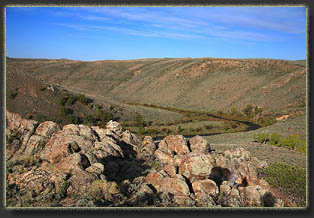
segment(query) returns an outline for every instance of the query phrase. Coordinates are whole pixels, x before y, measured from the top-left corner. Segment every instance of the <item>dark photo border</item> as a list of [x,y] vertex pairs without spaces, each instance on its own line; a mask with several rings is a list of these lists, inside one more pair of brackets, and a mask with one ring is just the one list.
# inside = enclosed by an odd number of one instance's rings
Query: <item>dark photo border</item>
[[[1,43],[0,50],[0,67],[1,71],[0,78],[1,96],[0,100],[1,106],[1,112],[0,123],[1,129],[0,133],[1,149],[0,159],[1,169],[1,178],[0,183],[1,189],[0,193],[1,199],[1,208],[0,217],[40,217],[45,216],[50,217],[63,216],[86,217],[114,217],[163,216],[170,217],[177,216],[182,217],[199,216],[203,217],[214,216],[232,216],[241,217],[245,215],[256,217],[264,215],[273,216],[300,216],[309,217],[313,215],[312,176],[312,134],[312,97],[313,72],[312,65],[312,34],[313,24],[312,17],[313,15],[311,1],[301,0],[277,0],[273,1],[243,0],[197,0],[193,1],[189,0],[115,0],[84,0],[54,0],[50,1],[40,0],[2,0],[0,3],[0,22],[1,32],[0,39]],[[157,6],[246,6],[303,6],[307,7],[307,85],[307,98],[308,102],[307,113],[308,119],[307,123],[308,145],[308,205],[306,209],[266,209],[261,210],[244,208],[240,209],[228,208],[220,210],[199,208],[181,208],[171,209],[163,208],[159,209],[149,208],[107,208],[103,209],[99,208],[87,209],[60,208],[16,209],[7,209],[4,204],[5,196],[5,157],[5,83],[5,62],[6,58],[5,25],[5,6],[67,6]]]

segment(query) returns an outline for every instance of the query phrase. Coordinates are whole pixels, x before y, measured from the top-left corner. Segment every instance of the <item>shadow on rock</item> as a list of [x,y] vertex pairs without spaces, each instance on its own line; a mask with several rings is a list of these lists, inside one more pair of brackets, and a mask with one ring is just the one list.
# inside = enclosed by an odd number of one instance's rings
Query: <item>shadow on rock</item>
[[215,168],[212,168],[210,176],[209,174],[209,179],[214,180],[212,181],[216,181],[215,182],[218,187],[222,184],[223,181],[228,181],[231,173],[229,169],[225,168],[218,167],[214,167]]
[[262,196],[262,201],[265,207],[274,207],[276,202],[276,198],[269,192],[267,192],[263,195],[265,196]]
[[134,158],[118,158],[110,156],[108,156],[102,160],[102,162],[104,166],[104,173],[103,173],[108,181],[112,181],[121,182],[126,179],[130,181],[131,181],[136,178],[142,176],[146,176],[146,175],[149,171],[150,167],[146,164],[145,165],[145,161]]

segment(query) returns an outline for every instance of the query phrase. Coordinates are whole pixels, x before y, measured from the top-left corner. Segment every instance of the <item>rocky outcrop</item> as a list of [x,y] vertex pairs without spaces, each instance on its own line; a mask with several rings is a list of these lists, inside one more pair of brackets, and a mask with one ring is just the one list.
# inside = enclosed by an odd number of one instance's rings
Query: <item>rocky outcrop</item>
[[78,125],[70,124],[62,127],[52,121],[40,122],[23,119],[18,115],[6,111],[6,121],[7,183],[8,187],[15,187],[16,194],[18,189],[29,192],[34,200],[33,206],[42,201],[47,202],[59,199],[62,206],[82,206],[99,204],[103,206],[189,206],[211,207],[222,206],[233,207],[256,206],[283,206],[283,201],[277,198],[266,181],[258,177],[257,169],[267,167],[267,163],[251,156],[249,152],[241,148],[221,152],[211,151],[209,143],[202,137],[196,136],[188,140],[181,135],[171,135],[166,137],[157,145],[151,136],[145,136],[142,140],[128,130],[124,131],[119,123],[114,121],[108,122],[105,129],[93,126]]

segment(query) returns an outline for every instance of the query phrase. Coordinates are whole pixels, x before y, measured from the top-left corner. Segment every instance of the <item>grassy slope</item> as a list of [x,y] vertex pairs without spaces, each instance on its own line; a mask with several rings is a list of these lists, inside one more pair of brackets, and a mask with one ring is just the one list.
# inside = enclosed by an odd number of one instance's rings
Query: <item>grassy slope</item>
[[[17,68],[10,64],[8,64],[6,74],[6,107],[9,111],[21,114],[25,118],[27,114],[31,114],[35,120],[51,120],[62,123],[62,117],[60,111],[59,101],[62,95],[67,93],[71,93],[75,95],[83,94],[87,97],[93,99],[95,104],[99,105],[103,105],[108,108],[110,105],[114,106],[121,120],[133,120],[134,116],[139,113],[147,120],[159,120],[163,122],[170,120],[180,119],[183,116],[174,112],[162,110],[147,108],[124,104],[111,98],[92,94],[92,92],[83,90],[79,88],[65,88],[59,85],[58,92],[53,92],[46,89],[44,90],[48,85],[37,77],[31,74],[32,69],[26,68],[25,70]],[[77,116],[82,116],[95,113],[89,107],[78,102],[77,102],[71,107]],[[16,88],[18,89],[16,97],[12,98],[10,94],[15,92]],[[24,60],[17,59],[15,60],[23,64]],[[44,65],[40,65],[39,68],[44,68]],[[42,61],[49,62],[49,60],[39,60]],[[32,61],[37,62],[37,60],[33,60]]]
[[158,105],[175,107],[192,110],[211,111],[226,110],[233,106],[240,109],[249,104],[257,104],[269,111],[283,113],[304,108],[306,92],[306,74],[305,67],[298,62],[265,59],[223,59],[202,58],[198,59],[147,59],[127,61],[100,61],[88,62],[64,60],[30,60],[8,59],[7,64],[18,70],[23,70],[52,83],[57,83],[69,88],[75,88],[101,96],[111,97],[120,101],[130,102],[147,103]]

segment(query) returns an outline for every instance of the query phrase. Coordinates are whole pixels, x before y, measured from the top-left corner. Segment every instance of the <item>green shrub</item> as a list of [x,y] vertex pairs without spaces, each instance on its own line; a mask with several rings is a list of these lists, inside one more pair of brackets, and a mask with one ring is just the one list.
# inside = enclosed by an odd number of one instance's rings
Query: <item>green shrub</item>
[[58,108],[60,109],[59,110],[62,116],[65,117],[68,115],[68,109],[62,106]]
[[153,138],[157,136],[160,132],[158,129],[154,128],[150,128],[146,131],[145,132],[145,133],[152,136]]
[[279,134],[275,133],[273,133],[270,138],[269,144],[272,145],[277,145],[279,143],[280,139],[281,138]]
[[260,143],[268,143],[275,146],[282,147],[292,150],[296,150],[296,151],[305,153],[306,151],[306,141],[302,140],[299,135],[295,134],[288,136],[290,137],[285,138],[276,133],[274,133],[270,136],[269,134],[263,133],[257,134],[259,133],[255,133],[254,136],[254,141],[256,141]]
[[171,130],[169,128],[165,127],[160,130],[166,134],[170,134],[171,132]]
[[245,115],[246,116],[249,118],[251,118],[253,115],[253,111],[254,107],[252,105],[248,104],[242,111]]
[[213,126],[211,125],[206,125],[205,123],[204,128],[208,130],[213,128]]
[[67,101],[67,99],[68,97],[64,95],[59,99],[59,105],[61,106],[65,106],[65,105]]
[[69,95],[68,99],[67,100],[66,105],[71,106],[78,100],[78,97],[73,95]]
[[231,115],[235,115],[239,113],[238,112],[237,110],[234,106],[232,107],[231,108],[229,112]]
[[254,140],[260,143],[265,143],[269,142],[270,136],[269,138],[269,134],[265,133],[259,133],[261,134],[255,133],[254,136]]
[[43,122],[47,120],[47,119],[46,115],[42,114],[38,114],[37,116],[38,118],[36,119],[40,122]]
[[87,97],[83,94],[80,94],[80,95],[76,97],[78,101],[82,103],[83,104],[88,105],[93,101],[91,99],[85,98]]
[[290,149],[295,150],[299,152],[306,152],[306,142],[303,140],[301,140],[299,135],[295,134],[291,135],[287,138],[281,138],[279,141],[278,146],[283,147]]
[[177,133],[179,134],[183,132],[184,130],[184,128],[183,128],[179,125],[177,129]]
[[306,206],[306,173],[305,169],[296,166],[288,165],[281,163],[272,163],[265,169],[260,169],[259,172],[271,186],[277,188],[281,191],[292,195],[298,205],[302,206]]
[[75,116],[76,115],[71,114],[67,114],[67,117],[66,118],[69,123],[76,124],[80,124],[81,123],[81,119],[80,118]]
[[145,127],[146,125],[146,123],[143,118],[141,114],[137,113],[136,114],[134,118],[135,123],[136,121],[136,126],[140,128],[141,127]]
[[63,198],[67,197],[67,190],[69,186],[69,183],[66,181],[64,181],[60,186],[59,190],[59,194],[61,198]]
[[201,133],[202,131],[202,127],[198,127],[194,130],[198,133]]
[[146,132],[144,127],[143,126],[139,126],[141,127],[138,127],[138,134],[140,135],[144,135]]
[[189,133],[192,134],[196,133],[195,132],[195,129],[192,127],[189,128]]
[[97,120],[94,116],[90,115],[86,115],[84,119],[84,124],[93,124],[94,125],[97,121]]
[[11,99],[15,99],[15,98],[18,94],[18,88],[14,89],[16,90],[11,90],[10,93],[10,97]]
[[28,114],[25,115],[25,118],[28,119],[32,119],[33,117],[33,115],[28,113]]
[[37,165],[35,166],[40,166],[40,165],[42,161],[42,160],[36,157],[32,156],[27,156],[29,157],[25,157],[22,161],[24,166],[27,167],[33,166]]

